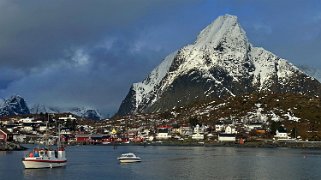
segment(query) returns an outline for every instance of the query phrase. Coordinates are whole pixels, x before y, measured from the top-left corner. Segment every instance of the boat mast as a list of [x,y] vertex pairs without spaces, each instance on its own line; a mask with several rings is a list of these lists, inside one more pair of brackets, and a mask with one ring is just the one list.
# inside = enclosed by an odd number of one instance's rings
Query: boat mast
[[62,125],[58,124],[58,144],[57,142],[58,150],[60,148],[61,144],[60,130],[60,126]]
[[49,145],[50,147],[49,140],[48,126],[49,122],[49,112],[47,116],[46,130],[45,137],[46,135],[45,139],[46,137],[45,141],[46,140],[45,142],[49,150],[50,149]]

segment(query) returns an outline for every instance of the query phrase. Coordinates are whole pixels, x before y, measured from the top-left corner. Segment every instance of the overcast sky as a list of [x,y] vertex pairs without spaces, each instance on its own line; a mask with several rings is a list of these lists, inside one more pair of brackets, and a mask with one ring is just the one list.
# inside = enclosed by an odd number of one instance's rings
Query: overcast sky
[[121,102],[127,94],[132,83],[143,80],[153,68],[159,64],[166,55],[194,41],[198,33],[220,15],[229,14],[237,16],[249,39],[254,46],[260,46],[287,60],[296,65],[306,65],[321,69],[321,1],[316,0],[173,0],[57,0],[0,0],[0,97],[5,98],[18,94],[25,98],[29,105],[38,104],[67,107],[74,106],[86,106],[96,108],[105,114],[112,114],[116,112]]

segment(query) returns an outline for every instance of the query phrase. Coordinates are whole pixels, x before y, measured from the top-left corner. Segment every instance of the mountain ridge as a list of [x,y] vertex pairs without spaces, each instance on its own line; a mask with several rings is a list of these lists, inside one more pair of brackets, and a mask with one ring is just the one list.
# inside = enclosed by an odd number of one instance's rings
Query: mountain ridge
[[98,120],[102,119],[102,116],[96,109],[88,107],[77,107],[63,108],[55,106],[47,106],[39,104],[34,104],[31,109],[30,107],[30,112],[34,113],[32,114],[45,113],[71,113],[77,116],[85,118],[94,120]]
[[34,105],[30,108],[29,107],[27,103],[22,96],[18,95],[14,95],[7,99],[3,99],[0,103],[0,117],[10,116],[17,115],[38,114],[41,113],[71,113],[75,115],[83,118],[95,120],[99,120],[102,119],[102,116],[96,109],[87,107],[74,107],[70,108],[52,107],[47,106],[38,104]]

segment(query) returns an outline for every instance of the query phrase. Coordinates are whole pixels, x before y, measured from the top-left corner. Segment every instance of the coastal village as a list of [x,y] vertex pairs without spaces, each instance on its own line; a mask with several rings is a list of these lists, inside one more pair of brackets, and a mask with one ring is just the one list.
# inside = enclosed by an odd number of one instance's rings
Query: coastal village
[[99,121],[86,120],[67,113],[65,114],[46,114],[25,116],[9,117],[1,119],[0,139],[2,145],[12,142],[18,144],[47,144],[52,145],[56,144],[58,137],[58,126],[61,125],[60,133],[61,135],[61,140],[64,145],[87,145],[91,144],[114,145],[126,144],[147,145],[210,145],[247,145],[262,146],[284,143],[289,143],[308,142],[308,139],[303,139],[297,134],[296,129],[291,129],[290,131],[279,122],[269,123],[255,122],[245,123],[229,119],[216,121],[214,124],[208,124],[200,123],[194,118],[190,118],[189,122],[183,123],[179,122],[174,119],[157,119],[152,116],[147,117],[143,116],[136,116],[137,119],[130,119],[134,117],[108,119]]

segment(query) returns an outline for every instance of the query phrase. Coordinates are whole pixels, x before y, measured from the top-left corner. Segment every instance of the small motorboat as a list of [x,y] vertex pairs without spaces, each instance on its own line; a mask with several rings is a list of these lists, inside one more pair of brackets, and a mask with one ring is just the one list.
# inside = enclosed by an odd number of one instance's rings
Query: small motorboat
[[122,154],[120,157],[116,158],[122,163],[128,163],[137,162],[141,162],[141,158],[137,156],[133,153],[124,153],[126,154]]

